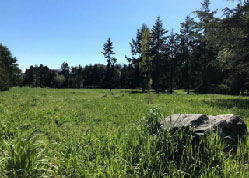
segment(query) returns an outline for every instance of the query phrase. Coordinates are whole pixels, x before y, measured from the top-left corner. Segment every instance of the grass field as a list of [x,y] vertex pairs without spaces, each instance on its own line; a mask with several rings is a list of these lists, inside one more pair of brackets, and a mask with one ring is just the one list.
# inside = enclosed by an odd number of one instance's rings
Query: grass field
[[[81,89],[77,90],[65,89],[45,89],[13,88],[9,92],[0,92],[0,177],[102,177],[192,177],[196,176],[209,177],[249,177],[248,153],[249,141],[241,148],[237,155],[225,155],[222,151],[222,145],[217,146],[210,138],[205,144],[207,145],[205,155],[199,155],[191,150],[187,150],[188,156],[184,151],[184,144],[189,145],[184,135],[179,142],[175,142],[173,136],[167,135],[164,140],[154,143],[152,137],[146,129],[146,118],[158,120],[165,116],[177,113],[198,113],[215,115],[233,113],[243,118],[249,125],[249,97],[218,95],[187,95],[182,91],[176,91],[174,95],[153,93],[153,104],[148,104],[148,94],[133,90],[115,90],[111,93],[107,90]],[[161,113],[157,110],[150,114],[150,109],[159,108]],[[165,147],[158,148],[158,142]]]

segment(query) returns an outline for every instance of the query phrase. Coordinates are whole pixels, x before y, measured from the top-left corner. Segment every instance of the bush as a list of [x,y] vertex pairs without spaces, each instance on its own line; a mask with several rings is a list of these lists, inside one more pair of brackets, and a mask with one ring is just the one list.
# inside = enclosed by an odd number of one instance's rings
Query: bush
[[230,87],[224,84],[221,84],[217,86],[214,92],[218,94],[229,94],[230,90]]
[[63,88],[63,87],[65,83],[65,76],[63,75],[58,75],[58,74],[53,78],[52,82],[54,87],[55,86],[57,88]]

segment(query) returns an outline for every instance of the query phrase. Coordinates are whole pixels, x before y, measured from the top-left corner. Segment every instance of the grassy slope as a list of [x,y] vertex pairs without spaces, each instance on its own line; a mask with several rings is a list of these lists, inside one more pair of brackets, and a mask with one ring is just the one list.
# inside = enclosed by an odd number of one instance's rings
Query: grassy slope
[[[120,175],[127,176],[130,170],[130,175],[141,175],[141,173],[137,173],[135,168],[132,160],[128,161],[127,155],[135,153],[127,153],[128,141],[136,142],[137,137],[137,133],[134,129],[142,118],[149,112],[149,109],[157,107],[161,109],[162,114],[165,116],[176,113],[198,113],[215,115],[233,113],[243,118],[249,124],[249,100],[247,97],[218,95],[187,95],[181,91],[177,91],[174,95],[162,94],[153,94],[153,100],[154,104],[148,104],[148,95],[139,93],[134,90],[113,90],[113,94],[106,90],[102,90],[40,89],[14,88],[9,92],[0,93],[0,124],[1,128],[0,133],[1,139],[14,145],[15,138],[25,138],[31,134],[35,135],[42,141],[43,155],[46,155],[42,159],[47,159],[47,170],[38,174],[65,175],[75,177],[81,175],[104,176],[115,176]],[[4,162],[6,157],[2,155],[0,161]],[[4,170],[0,170],[2,175],[7,175]],[[10,147],[3,146],[6,150]]]

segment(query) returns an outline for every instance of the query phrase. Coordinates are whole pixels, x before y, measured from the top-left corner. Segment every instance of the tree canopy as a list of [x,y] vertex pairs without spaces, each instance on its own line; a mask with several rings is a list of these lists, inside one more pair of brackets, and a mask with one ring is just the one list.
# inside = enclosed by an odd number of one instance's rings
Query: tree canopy
[[9,49],[1,44],[0,45],[0,91],[8,90],[10,88],[8,87],[16,86],[20,81],[20,77],[21,72],[19,68],[18,69],[17,59],[14,57],[12,55]]

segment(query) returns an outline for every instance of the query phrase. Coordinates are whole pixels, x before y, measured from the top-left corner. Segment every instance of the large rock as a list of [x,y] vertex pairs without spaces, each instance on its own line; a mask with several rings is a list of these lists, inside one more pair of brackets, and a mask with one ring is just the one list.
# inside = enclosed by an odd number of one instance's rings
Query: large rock
[[160,122],[161,128],[174,129],[176,129],[184,127],[189,127],[193,128],[194,134],[198,136],[201,136],[206,135],[212,132],[217,133],[218,133],[225,142],[227,144],[225,150],[223,151],[229,151],[232,147],[236,147],[240,138],[243,138],[247,133],[247,127],[244,121],[240,118],[232,114],[220,115],[214,116],[208,115],[210,116],[199,114],[174,114],[164,119]]

